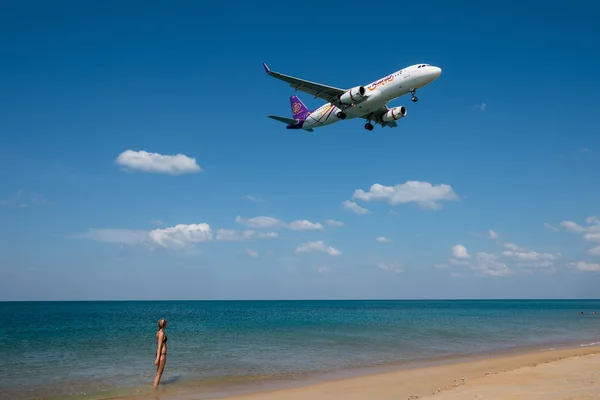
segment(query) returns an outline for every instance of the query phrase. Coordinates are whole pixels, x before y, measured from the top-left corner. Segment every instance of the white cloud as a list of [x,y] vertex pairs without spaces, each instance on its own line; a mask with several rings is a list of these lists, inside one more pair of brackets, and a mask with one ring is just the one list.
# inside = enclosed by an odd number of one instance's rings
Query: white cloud
[[439,209],[443,206],[438,202],[458,200],[458,196],[454,191],[451,186],[446,184],[434,185],[428,182],[412,181],[408,181],[403,184],[399,184],[394,186],[384,186],[380,184],[373,184],[368,192],[359,189],[354,192],[352,198],[368,202],[371,201],[385,201],[391,205],[395,205],[403,203],[415,202],[425,209]]
[[119,154],[115,162],[119,165],[128,169],[141,171],[145,172],[160,173],[175,175],[190,173],[202,172],[202,168],[197,164],[195,159],[182,154],[170,155],[163,155],[156,153],[151,153],[144,151],[139,151],[127,150]]
[[453,258],[464,259],[472,257],[469,255],[467,250],[465,246],[458,244],[452,247],[452,254]]
[[210,226],[204,222],[200,224],[181,224],[163,229],[145,230],[117,229],[90,229],[87,233],[71,236],[75,238],[84,238],[100,242],[110,243],[133,246],[137,246],[142,245],[151,248],[167,248],[172,249],[193,247],[194,244],[212,240],[212,234]]
[[528,251],[520,250],[516,251],[510,250],[506,250],[502,252],[502,255],[509,259],[516,264],[520,266],[545,267],[549,267],[553,265],[553,261],[559,260],[560,253],[555,254],[547,253],[540,253],[533,251]]
[[[450,264],[457,266],[464,266],[475,272],[483,275],[496,276],[505,276],[517,273],[516,268],[520,268],[523,270],[530,268],[542,268],[548,271],[554,266],[555,262],[562,257],[560,253],[541,253],[524,249],[512,243],[503,243],[502,246],[507,249],[497,254],[485,252],[477,252],[474,256],[470,256],[465,246],[459,245],[452,246]],[[445,265],[439,266],[435,268],[443,268]]]
[[589,250],[588,251],[589,254],[596,255],[600,255],[600,246],[596,246]]
[[386,237],[380,236],[375,239],[379,242],[386,243],[392,242],[392,240]]
[[[465,258],[454,258],[449,261],[452,265],[465,266],[477,273],[484,275],[499,277],[502,276],[506,276],[512,274],[513,272],[505,263],[501,261],[497,255],[484,252],[478,252],[472,260],[469,260]],[[456,247],[455,245],[453,248],[453,254]],[[466,254],[466,247],[464,251]]]
[[332,247],[325,245],[323,241],[313,241],[315,242],[310,242],[302,244],[297,247],[295,251],[299,253],[304,252],[323,252],[328,254],[332,256],[337,256],[341,254],[340,251]]
[[152,224],[159,225],[163,225],[163,222],[160,220],[154,220],[153,219]]
[[149,237],[154,243],[166,248],[177,248],[190,246],[196,243],[210,241],[213,237],[210,226],[204,222],[200,224],[181,224],[163,229],[156,229],[149,232]]
[[567,230],[573,232],[585,232],[586,228],[574,222],[570,221],[563,221],[559,224]]
[[344,223],[341,221],[337,221],[332,219],[328,219],[324,222],[328,225],[333,226],[344,226]]
[[488,233],[490,239],[498,239],[499,237],[498,233],[493,230],[489,230]]
[[584,272],[596,272],[600,271],[600,264],[596,263],[588,263],[584,261],[568,264],[572,267]]
[[259,232],[252,230],[248,230],[240,231],[228,229],[220,229],[217,231],[216,240],[219,241],[246,241],[251,240],[255,238],[274,238],[280,236],[275,232],[269,232],[265,233]]
[[362,215],[371,213],[371,211],[365,208],[358,205],[354,202],[347,200],[343,202],[342,201],[342,206],[347,210],[354,212],[356,214]]
[[251,257],[258,257],[258,252],[256,250],[250,249],[246,249],[246,253]]
[[318,268],[318,272],[321,273],[326,273],[331,271],[331,268],[327,266],[322,266]]
[[402,266],[398,265],[400,264],[384,263],[379,263],[378,266],[378,268],[383,269],[381,270],[388,271],[398,273],[402,272],[403,270]]
[[508,243],[504,243],[503,246],[508,249],[514,251],[518,251],[520,250],[519,246],[518,246],[515,244],[507,242]]
[[245,195],[241,198],[252,202],[261,202],[263,201],[259,198],[254,196],[249,195]]
[[286,228],[292,230],[321,230],[325,227],[320,223],[315,223],[305,220],[298,220],[287,223],[281,220],[272,217],[260,216],[247,219],[240,216],[236,216],[236,223],[245,224],[249,227],[259,229],[273,229]]
[[288,224],[289,229],[294,230],[321,230],[324,228],[322,224],[317,222],[318,223],[313,223],[309,221],[305,220],[300,220],[296,221],[292,221],[292,222]]
[[553,226],[548,223],[544,223],[544,227],[548,229],[553,231],[558,232],[560,229]]
[[582,237],[585,241],[595,243],[594,247],[588,250],[588,253],[594,255],[600,255],[600,219],[596,216],[590,216],[585,219],[587,226],[584,226],[572,221],[561,221],[560,226],[566,231],[574,233],[583,234]]
[[473,110],[478,110],[484,112],[486,110],[487,104],[485,103],[481,103],[472,107]]

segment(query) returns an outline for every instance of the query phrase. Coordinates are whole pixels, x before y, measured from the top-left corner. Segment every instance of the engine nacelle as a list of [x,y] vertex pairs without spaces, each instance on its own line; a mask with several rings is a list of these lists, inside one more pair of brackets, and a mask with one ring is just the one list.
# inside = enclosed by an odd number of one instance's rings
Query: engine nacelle
[[398,120],[406,116],[406,109],[404,106],[400,106],[391,109],[381,117],[384,122],[390,122]]
[[365,86],[358,86],[353,88],[342,94],[340,98],[340,102],[344,104],[356,104],[361,102],[367,98],[368,96],[364,87]]

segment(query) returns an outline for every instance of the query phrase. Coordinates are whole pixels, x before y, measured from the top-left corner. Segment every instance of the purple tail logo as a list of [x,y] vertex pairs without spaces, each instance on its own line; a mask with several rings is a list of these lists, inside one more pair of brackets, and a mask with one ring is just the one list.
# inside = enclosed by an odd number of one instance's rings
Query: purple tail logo
[[310,113],[310,112],[307,108],[297,96],[294,95],[290,97],[290,102],[292,113],[292,118],[302,121],[306,119]]

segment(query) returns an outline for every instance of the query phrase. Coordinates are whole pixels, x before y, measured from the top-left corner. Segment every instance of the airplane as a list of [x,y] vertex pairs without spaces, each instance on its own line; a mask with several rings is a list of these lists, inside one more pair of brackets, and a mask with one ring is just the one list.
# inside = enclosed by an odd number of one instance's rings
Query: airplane
[[416,90],[430,84],[439,77],[442,72],[441,68],[427,64],[416,64],[397,71],[365,86],[357,86],[350,89],[343,89],[309,81],[272,71],[264,62],[263,64],[266,74],[288,83],[297,91],[299,90],[325,100],[329,102],[314,110],[310,111],[296,95],[290,96],[290,103],[292,111],[292,118],[271,115],[267,117],[287,124],[286,129],[301,129],[312,133],[315,128],[320,128],[347,119],[362,118],[366,119],[365,129],[372,131],[374,127],[373,122],[384,127],[398,127],[396,120],[406,117],[406,108],[402,106],[387,108],[387,103],[408,93],[412,94],[412,101],[417,103]]

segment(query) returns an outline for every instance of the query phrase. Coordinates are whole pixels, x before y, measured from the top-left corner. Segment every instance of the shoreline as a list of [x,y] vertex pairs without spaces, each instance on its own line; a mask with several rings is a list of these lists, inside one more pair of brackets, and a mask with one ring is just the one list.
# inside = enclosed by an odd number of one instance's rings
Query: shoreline
[[252,377],[232,376],[201,382],[194,379],[172,385],[170,376],[163,377],[164,384],[156,391],[148,385],[102,391],[103,393],[72,394],[67,396],[51,397],[47,399],[133,400],[150,399],[159,400],[277,400],[283,398],[287,400],[355,399],[373,398],[377,400],[393,400],[422,398],[431,395],[439,389],[443,391],[461,386],[466,382],[488,376],[560,360],[595,354],[599,356],[598,369],[600,369],[600,344],[598,340],[586,342],[581,341],[549,345],[526,346],[489,352],[456,355],[363,367],[359,367],[329,372],[313,372],[297,375]]
[[552,346],[522,347],[483,353],[452,356],[357,368],[333,372],[315,373],[286,378],[266,377],[262,379],[242,382],[227,378],[221,381],[219,385],[210,385],[200,388],[177,388],[165,385],[156,392],[151,389],[132,396],[111,396],[105,398],[112,400],[135,400],[152,398],[156,400],[278,400],[283,398],[287,400],[356,399],[372,398],[386,400],[415,399],[434,394],[439,389],[443,391],[460,386],[474,379],[508,372],[524,367],[529,367],[581,356],[600,354],[600,345],[596,341],[589,343],[573,342]]
[[269,389],[215,397],[205,397],[201,394],[181,396],[177,399],[188,400],[212,398],[223,400],[274,400],[284,398],[288,400],[350,399],[373,398],[379,400],[394,400],[424,398],[435,395],[440,398],[440,394],[465,385],[472,381],[493,376],[497,376],[528,367],[533,368],[551,363],[555,363],[590,356],[597,356],[596,361],[600,366],[600,345],[579,345],[575,347],[567,347],[552,349],[530,350],[516,353],[500,355],[481,355],[476,358],[461,361],[451,360],[433,365],[418,366],[412,365],[390,371],[362,375],[275,389]]

